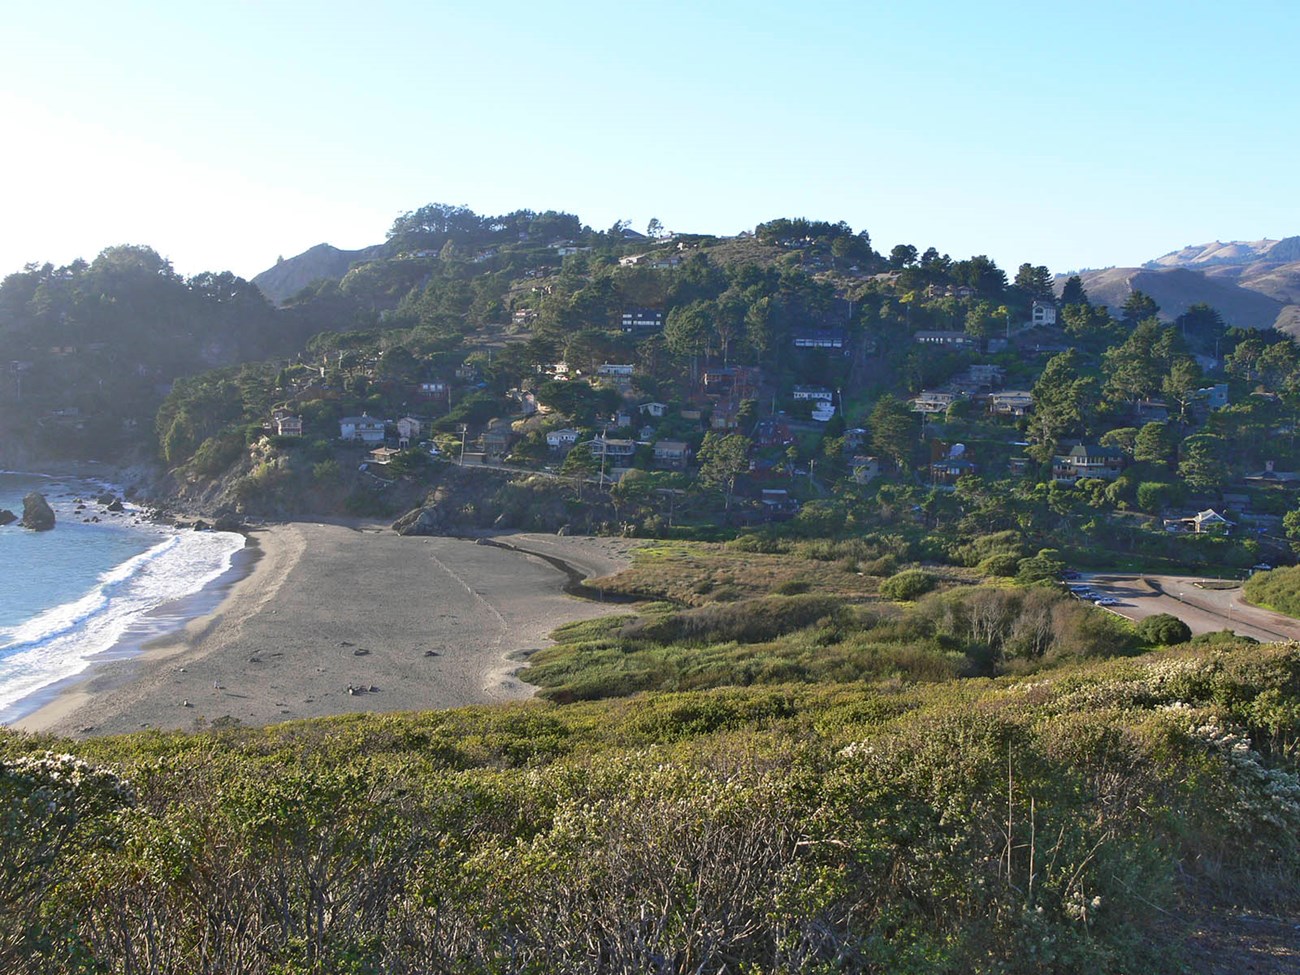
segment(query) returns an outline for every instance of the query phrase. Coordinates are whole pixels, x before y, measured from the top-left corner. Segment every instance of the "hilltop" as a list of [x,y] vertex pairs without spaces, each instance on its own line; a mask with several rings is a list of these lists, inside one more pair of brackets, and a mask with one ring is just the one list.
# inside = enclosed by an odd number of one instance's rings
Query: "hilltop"
[[1164,320],[1172,320],[1200,302],[1215,307],[1229,324],[1252,328],[1277,328],[1291,334],[1300,334],[1300,237],[1189,245],[1144,263],[1141,267],[1119,267],[1083,272],[1080,276],[1092,300],[1118,308],[1134,290],[1155,297]]
[[294,257],[279,260],[276,264],[255,276],[252,281],[268,299],[279,305],[314,282],[321,280],[341,280],[353,264],[373,260],[383,256],[385,249],[382,244],[355,250],[341,250],[326,243],[321,243]]

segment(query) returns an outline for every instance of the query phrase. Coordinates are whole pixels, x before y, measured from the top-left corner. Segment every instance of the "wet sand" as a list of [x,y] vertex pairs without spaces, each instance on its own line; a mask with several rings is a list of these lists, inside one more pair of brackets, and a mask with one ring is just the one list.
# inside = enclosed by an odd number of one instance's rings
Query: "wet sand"
[[628,564],[635,541],[512,533],[491,536],[514,549],[451,537],[401,537],[380,526],[291,523],[254,532],[261,554],[246,577],[236,582],[213,612],[147,644],[139,655],[97,664],[45,706],[12,724],[13,728],[79,736],[131,732],[145,728],[188,729],[231,718],[248,725],[355,712],[438,709],[527,698],[534,692],[515,675],[526,652],[548,645],[547,634],[565,622],[625,611],[626,607],[566,596],[567,574],[533,552],[563,561],[590,579],[615,573]]

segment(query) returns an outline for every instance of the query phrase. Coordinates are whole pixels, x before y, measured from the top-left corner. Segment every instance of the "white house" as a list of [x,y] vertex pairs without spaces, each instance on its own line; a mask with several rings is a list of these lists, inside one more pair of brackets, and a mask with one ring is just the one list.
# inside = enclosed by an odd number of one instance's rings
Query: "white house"
[[922,413],[943,413],[959,398],[955,393],[935,390],[923,390],[920,394],[912,400],[911,411]]
[[359,440],[365,443],[382,443],[385,438],[385,424],[383,420],[372,418],[364,413],[359,417],[345,417],[340,420],[340,438],[347,440]]
[[628,364],[618,363],[604,363],[597,368],[597,374],[602,377],[609,378],[631,378],[634,373],[634,365],[629,363]]
[[399,447],[404,448],[409,447],[411,441],[419,437],[421,429],[421,424],[419,420],[408,416],[399,419],[396,424],[399,441]]
[[545,436],[549,450],[558,452],[566,452],[576,444],[579,438],[579,431],[573,428],[564,428],[547,432]]
[[792,397],[795,401],[818,400],[832,401],[835,394],[829,389],[821,386],[795,385],[792,392]]
[[640,404],[637,408],[641,414],[657,418],[661,418],[666,415],[668,408],[666,404],[658,402],[651,402]]
[[1040,300],[1034,300],[1031,307],[1031,323],[1035,326],[1053,326],[1057,324],[1057,308],[1054,302]]

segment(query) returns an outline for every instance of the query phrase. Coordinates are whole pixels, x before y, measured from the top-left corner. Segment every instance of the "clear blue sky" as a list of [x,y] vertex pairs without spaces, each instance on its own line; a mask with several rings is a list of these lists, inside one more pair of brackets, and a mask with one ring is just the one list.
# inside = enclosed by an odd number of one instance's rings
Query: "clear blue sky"
[[640,230],[654,216],[669,229],[730,234],[777,215],[848,221],[883,251],[902,241],[963,257],[985,252],[1011,271],[1024,260],[1059,270],[1136,263],[1192,242],[1300,235],[1297,42],[1300,10],[1293,2],[856,2],[462,3],[458,2],[71,2],[10,4],[0,14],[0,275],[35,260],[63,263],[120,242],[152,245],[183,273],[230,269],[245,277],[323,240],[348,249],[382,241],[395,215],[430,202],[464,204],[483,214],[523,208],[568,210],[599,229],[625,218]]

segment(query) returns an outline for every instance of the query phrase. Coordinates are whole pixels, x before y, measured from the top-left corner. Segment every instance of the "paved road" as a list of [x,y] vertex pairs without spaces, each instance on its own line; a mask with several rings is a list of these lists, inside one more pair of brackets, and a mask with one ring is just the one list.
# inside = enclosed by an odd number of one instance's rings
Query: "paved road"
[[1182,619],[1194,634],[1230,629],[1239,634],[1265,642],[1294,639],[1300,641],[1300,620],[1249,605],[1242,600],[1240,587],[1225,590],[1201,588],[1201,577],[1169,576],[1144,576],[1125,574],[1096,573],[1087,575],[1079,582],[1088,584],[1093,590],[1121,599],[1120,604],[1106,608],[1135,621],[1160,613],[1168,613]]

